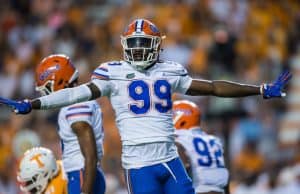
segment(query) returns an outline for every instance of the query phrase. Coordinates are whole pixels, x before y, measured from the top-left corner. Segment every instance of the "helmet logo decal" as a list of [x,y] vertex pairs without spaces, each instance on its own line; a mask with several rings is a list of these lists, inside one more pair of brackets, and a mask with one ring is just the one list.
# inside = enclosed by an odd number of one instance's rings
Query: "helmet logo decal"
[[135,73],[130,73],[126,75],[126,77],[127,79],[131,79],[135,77]]
[[191,110],[181,109],[177,109],[173,110],[175,114],[178,113],[180,113],[184,115],[191,115],[192,114]]
[[42,82],[43,81],[52,73],[60,69],[60,68],[59,64],[55,64],[57,65],[50,67],[39,76],[39,78]]
[[129,27],[127,26],[124,31],[124,33],[128,33],[129,29]]
[[159,33],[159,31],[156,26],[155,26],[151,24],[150,25],[150,29],[155,33]]
[[30,161],[36,161],[40,169],[41,168],[45,166],[44,164],[40,159],[40,157],[43,155],[39,153],[40,154],[37,154],[30,159]]

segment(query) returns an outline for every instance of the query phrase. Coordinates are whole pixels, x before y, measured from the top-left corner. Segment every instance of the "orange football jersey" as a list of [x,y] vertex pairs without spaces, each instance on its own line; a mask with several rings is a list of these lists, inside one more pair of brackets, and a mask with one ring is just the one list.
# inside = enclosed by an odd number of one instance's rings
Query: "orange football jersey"
[[57,161],[57,166],[59,167],[59,171],[57,176],[52,180],[51,181],[48,185],[44,193],[45,194],[68,194],[67,189],[67,179],[64,173],[62,163],[61,161]]

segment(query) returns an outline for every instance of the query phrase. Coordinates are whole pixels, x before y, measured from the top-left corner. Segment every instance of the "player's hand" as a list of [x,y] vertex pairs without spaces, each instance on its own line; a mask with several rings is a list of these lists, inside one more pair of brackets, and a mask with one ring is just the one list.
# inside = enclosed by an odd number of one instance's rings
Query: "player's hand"
[[272,98],[275,97],[282,97],[286,96],[286,93],[282,91],[282,90],[288,82],[292,77],[292,74],[288,71],[284,71],[284,72],[280,74],[278,78],[273,83],[269,84],[263,84],[261,89],[263,97],[266,99]]
[[12,100],[1,97],[0,98],[0,104],[3,104],[8,106],[17,114],[26,114],[30,113],[32,109],[31,102],[29,100],[17,101]]

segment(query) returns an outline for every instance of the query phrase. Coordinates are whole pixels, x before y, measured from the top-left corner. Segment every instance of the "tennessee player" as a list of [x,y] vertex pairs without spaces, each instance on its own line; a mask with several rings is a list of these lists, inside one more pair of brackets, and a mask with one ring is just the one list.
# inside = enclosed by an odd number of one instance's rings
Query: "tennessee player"
[[19,102],[7,99],[0,98],[0,103],[6,104],[13,108],[17,114],[27,114],[33,109],[49,109],[91,100],[103,96],[109,97],[116,114],[116,119],[122,142],[122,165],[125,169],[125,174],[129,192],[136,194],[171,194],[175,193],[182,194],[190,194],[194,193],[191,180],[188,176],[179,158],[174,137],[174,128],[172,122],[172,93],[180,93],[190,95],[209,95],[223,97],[241,97],[255,95],[261,95],[265,98],[280,97],[284,96],[282,89],[291,77],[290,72],[284,72],[273,84],[249,85],[220,80],[213,81],[193,79],[182,65],[172,61],[165,61],[158,59],[163,36],[157,27],[151,22],[145,19],[138,19],[130,23],[121,36],[121,43],[123,48],[124,60],[107,62],[103,63],[94,71],[90,82],[76,87],[64,89],[46,96],[32,100],[26,100]]
[[[58,133],[61,139],[62,155],[63,164],[69,180],[68,185],[69,193],[75,194],[84,193],[92,193],[103,194],[105,190],[105,182],[103,174],[99,164],[96,163],[101,160],[103,153],[103,139],[102,116],[101,110],[96,101],[87,102],[65,107],[60,110],[58,118],[58,122],[59,128]],[[41,94],[46,96],[53,92],[66,88],[71,88],[77,85],[78,71],[72,64],[69,58],[64,55],[50,55],[42,60],[36,69],[36,81],[37,89]]]
[[189,169],[191,173],[194,187],[197,194],[220,194],[224,193],[224,188],[227,184],[229,175],[228,171],[224,165],[223,150],[221,142],[218,138],[212,135],[209,135],[200,128],[201,120],[201,113],[197,105],[192,102],[185,100],[181,100],[173,102],[173,121],[176,132],[176,141],[180,157],[183,161],[187,169]]
[[20,162],[18,172],[17,179],[20,184],[20,189],[24,192],[30,194],[67,194],[67,179],[64,174],[64,170],[61,161],[56,161],[55,157],[51,150],[41,147],[35,147],[25,152]]

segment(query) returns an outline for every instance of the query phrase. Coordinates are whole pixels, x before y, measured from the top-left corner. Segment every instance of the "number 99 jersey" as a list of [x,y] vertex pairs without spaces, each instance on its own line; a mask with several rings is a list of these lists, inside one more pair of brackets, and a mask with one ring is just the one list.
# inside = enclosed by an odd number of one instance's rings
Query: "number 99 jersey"
[[144,71],[138,71],[125,61],[102,63],[93,73],[92,77],[92,81],[101,91],[102,96],[108,96],[116,113],[116,122],[118,126],[123,145],[135,145],[154,142],[174,142],[174,130],[172,122],[172,101],[171,97],[173,92],[181,93],[185,93],[190,85],[192,80],[183,66],[174,62],[158,62]]
[[176,130],[176,141],[184,147],[186,153],[190,160],[192,173],[193,183],[196,193],[204,193],[212,191],[218,192],[222,192],[225,190],[223,188],[227,185],[229,177],[228,171],[224,165],[223,148],[221,142],[217,137],[207,134],[198,128],[194,128],[189,130]]

